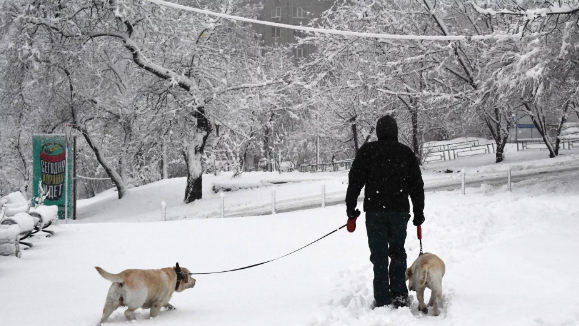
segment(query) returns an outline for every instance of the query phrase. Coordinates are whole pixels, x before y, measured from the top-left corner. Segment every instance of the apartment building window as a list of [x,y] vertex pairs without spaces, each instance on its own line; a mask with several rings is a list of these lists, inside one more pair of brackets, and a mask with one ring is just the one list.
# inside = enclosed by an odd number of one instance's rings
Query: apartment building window
[[296,18],[305,18],[307,17],[307,13],[303,8],[299,7],[295,7],[294,9],[293,7],[293,17]]
[[298,58],[304,58],[305,56],[305,52],[304,48],[299,47],[295,49],[295,56]]
[[281,28],[277,27],[271,27],[271,32],[272,38],[276,39],[281,37]]
[[275,9],[272,9],[272,18],[281,18],[282,12],[282,8],[280,7],[275,7]]

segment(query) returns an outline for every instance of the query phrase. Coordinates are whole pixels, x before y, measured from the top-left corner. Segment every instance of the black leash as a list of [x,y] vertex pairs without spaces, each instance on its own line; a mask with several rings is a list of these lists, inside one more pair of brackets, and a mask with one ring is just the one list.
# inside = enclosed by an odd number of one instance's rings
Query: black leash
[[343,228],[346,227],[346,224],[334,230],[327,234],[308,244],[300,248],[282,256],[270,260],[255,264],[239,268],[234,269],[215,272],[193,273],[186,273],[189,275],[198,275],[217,274],[237,271],[247,269],[258,266],[266,264],[285,257],[290,255],[307,247],[338,231]]
[[421,225],[418,225],[417,228],[417,236],[420,242],[420,251],[419,256],[423,255],[422,242],[422,234]]

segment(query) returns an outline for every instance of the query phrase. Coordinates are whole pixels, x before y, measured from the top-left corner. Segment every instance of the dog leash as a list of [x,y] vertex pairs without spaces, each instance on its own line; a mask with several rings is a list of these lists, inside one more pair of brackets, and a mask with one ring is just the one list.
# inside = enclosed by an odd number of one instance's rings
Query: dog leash
[[273,259],[239,268],[221,271],[213,272],[191,273],[186,273],[189,275],[200,275],[217,274],[237,271],[251,268],[266,264],[285,257],[290,255],[307,247],[315,243],[344,228],[348,224],[344,224],[344,225],[315,240],[304,246],[300,248],[282,256]]
[[418,225],[417,228],[417,236],[420,242],[420,251],[419,256],[423,255],[422,241],[422,234],[421,225]]

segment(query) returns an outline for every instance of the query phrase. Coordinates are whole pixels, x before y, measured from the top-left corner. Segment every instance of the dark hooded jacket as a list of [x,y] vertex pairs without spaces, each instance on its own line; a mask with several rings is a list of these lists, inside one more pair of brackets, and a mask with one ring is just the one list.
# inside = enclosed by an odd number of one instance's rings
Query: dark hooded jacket
[[424,186],[418,160],[410,148],[398,142],[398,129],[395,119],[390,116],[384,116],[378,121],[376,129],[378,141],[370,142],[361,147],[356,156],[349,173],[349,183],[346,196],[346,207],[351,210],[355,209],[361,189],[365,186],[364,211],[398,211],[409,212],[410,207],[408,197],[412,200],[414,216],[422,216],[424,207]]

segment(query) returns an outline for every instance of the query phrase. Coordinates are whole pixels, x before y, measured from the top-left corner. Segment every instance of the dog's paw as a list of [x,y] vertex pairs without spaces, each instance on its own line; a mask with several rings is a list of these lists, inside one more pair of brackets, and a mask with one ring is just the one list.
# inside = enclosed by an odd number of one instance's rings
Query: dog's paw
[[429,313],[428,312],[428,308],[427,307],[421,308],[419,306],[418,310],[425,314]]
[[175,310],[176,308],[172,305],[168,303],[163,307],[167,310]]

